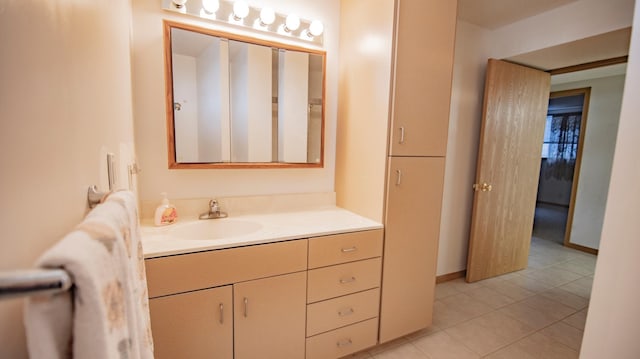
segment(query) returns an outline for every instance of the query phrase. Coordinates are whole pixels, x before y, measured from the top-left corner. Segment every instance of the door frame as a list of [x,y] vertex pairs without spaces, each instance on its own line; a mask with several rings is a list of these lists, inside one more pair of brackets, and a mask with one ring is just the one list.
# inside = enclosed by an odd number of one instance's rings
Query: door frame
[[580,123],[580,129],[575,164],[573,174],[572,184],[569,207],[566,225],[564,235],[564,246],[593,254],[597,254],[598,250],[572,243],[570,241],[574,213],[582,159],[587,127],[588,113],[589,105],[590,101],[591,87],[580,88],[551,92],[549,97],[550,99],[577,95],[584,95],[584,99],[582,107]]
[[[555,91],[550,94],[550,98],[556,97],[567,96],[571,94],[580,94],[582,90],[587,90],[585,94],[585,100],[583,104],[583,111],[581,121],[581,128],[575,167],[568,215],[564,238],[564,246],[591,254],[598,255],[599,250],[576,244],[570,242],[570,238],[577,195],[577,189],[583,150],[586,134],[586,129],[591,87],[587,88],[582,88],[560,91]],[[628,62],[628,55],[596,61],[569,66],[546,71],[552,76],[556,75],[604,67]],[[560,94],[555,97],[554,94]]]

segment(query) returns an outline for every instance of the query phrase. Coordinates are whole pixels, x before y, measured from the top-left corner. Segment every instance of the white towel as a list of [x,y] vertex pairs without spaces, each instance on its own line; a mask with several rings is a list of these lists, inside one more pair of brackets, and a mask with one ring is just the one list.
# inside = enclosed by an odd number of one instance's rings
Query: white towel
[[93,209],[76,229],[43,254],[36,264],[41,267],[66,269],[75,284],[69,292],[48,296],[36,296],[29,299],[25,308],[25,321],[29,354],[31,359],[50,358],[134,359],[153,358],[153,346],[150,325],[147,286],[135,196],[130,192],[116,192],[109,196],[105,202]]

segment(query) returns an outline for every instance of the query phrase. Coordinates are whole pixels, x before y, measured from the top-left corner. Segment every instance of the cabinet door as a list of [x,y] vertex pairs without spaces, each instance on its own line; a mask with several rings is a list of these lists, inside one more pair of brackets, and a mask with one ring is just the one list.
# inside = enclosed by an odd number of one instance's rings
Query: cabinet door
[[444,172],[444,158],[408,157],[390,158],[386,218],[381,305],[380,342],[385,342],[431,325],[434,297],[436,264]]
[[392,156],[445,156],[449,118],[457,5],[457,1],[445,0],[403,0],[398,2],[398,14],[396,26],[397,37],[395,47],[396,53],[390,152]]
[[216,288],[150,299],[151,324],[154,342],[154,353],[156,359],[189,358],[214,358],[229,359],[233,358],[232,286]]
[[234,284],[234,321],[235,359],[250,359],[259,358],[263,359],[304,358],[305,353],[306,305],[306,272],[301,272]]

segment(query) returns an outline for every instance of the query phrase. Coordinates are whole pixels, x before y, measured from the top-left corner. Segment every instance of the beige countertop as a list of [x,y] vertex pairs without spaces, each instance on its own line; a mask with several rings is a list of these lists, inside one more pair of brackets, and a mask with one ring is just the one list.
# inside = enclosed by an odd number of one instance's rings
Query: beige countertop
[[298,239],[383,228],[382,224],[335,206],[326,206],[321,208],[261,214],[248,214],[233,216],[227,218],[203,220],[193,219],[181,219],[176,223],[168,226],[156,227],[143,221],[141,231],[145,258],[150,258],[210,250],[220,249]]

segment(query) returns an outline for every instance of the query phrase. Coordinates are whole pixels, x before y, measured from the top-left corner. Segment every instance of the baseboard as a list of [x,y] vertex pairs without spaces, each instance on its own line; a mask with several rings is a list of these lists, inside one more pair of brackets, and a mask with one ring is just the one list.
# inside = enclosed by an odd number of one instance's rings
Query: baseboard
[[462,270],[462,271],[441,275],[436,277],[436,284],[437,284],[453,280],[460,278],[464,278],[466,275],[466,270]]
[[563,246],[574,249],[595,255],[598,255],[599,250],[584,246],[568,242],[565,242]]
[[541,204],[550,205],[558,207],[568,208],[571,207],[567,204],[563,204],[551,202],[543,201],[537,201],[536,204]]

